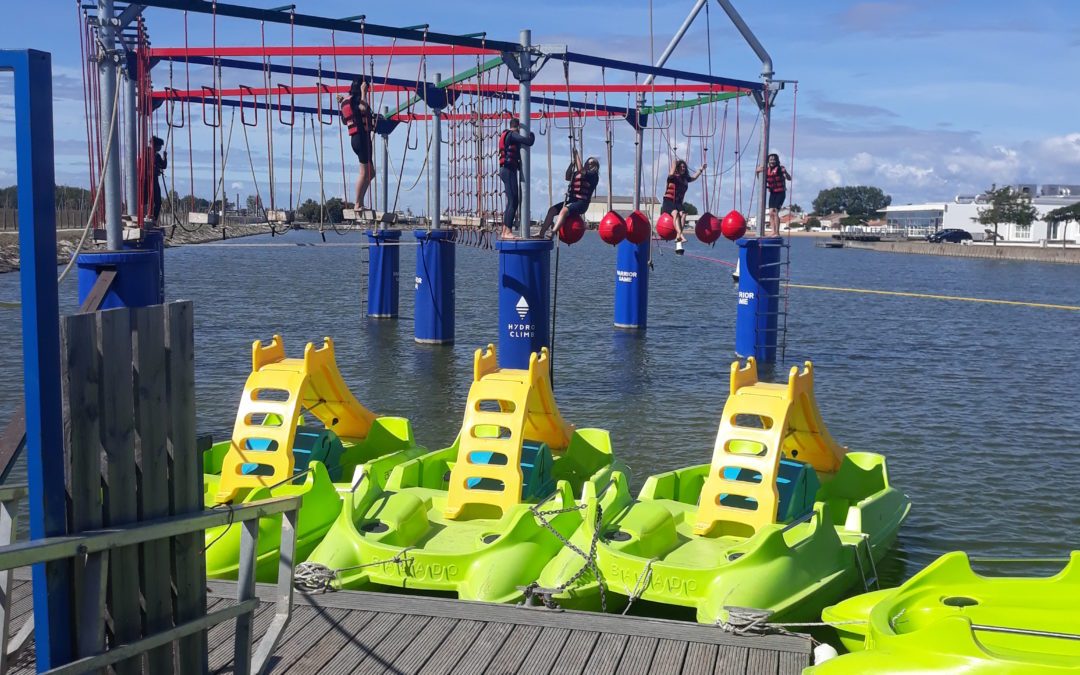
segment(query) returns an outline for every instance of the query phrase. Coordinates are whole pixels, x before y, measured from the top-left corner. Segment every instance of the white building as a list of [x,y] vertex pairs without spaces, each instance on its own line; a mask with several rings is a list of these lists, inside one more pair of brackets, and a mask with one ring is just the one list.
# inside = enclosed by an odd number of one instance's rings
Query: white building
[[[598,225],[601,219],[608,213],[607,196],[598,194],[593,196],[589,207],[584,216],[585,221],[590,225],[594,226]],[[625,218],[633,211],[633,197],[616,195],[612,197],[612,209]],[[640,204],[641,210],[649,217],[650,223],[654,224],[660,213],[659,209],[660,205],[656,199],[642,196]]]
[[[942,229],[962,229],[971,233],[975,241],[989,240],[993,229],[977,223],[978,211],[986,208],[987,202],[985,195],[957,195],[952,202],[939,202],[890,206],[883,210],[889,231],[905,230],[911,235],[925,234]],[[1040,218],[1030,225],[1022,227],[1008,222],[998,226],[998,234],[1004,241],[1020,244],[1039,244],[1062,238],[1062,229],[1060,225],[1049,225],[1041,219],[1046,213],[1060,207],[1080,202],[1080,186],[1060,185],[1044,185],[1037,191],[1036,186],[1026,184],[1013,187],[1019,191],[1032,195],[1032,203]]]

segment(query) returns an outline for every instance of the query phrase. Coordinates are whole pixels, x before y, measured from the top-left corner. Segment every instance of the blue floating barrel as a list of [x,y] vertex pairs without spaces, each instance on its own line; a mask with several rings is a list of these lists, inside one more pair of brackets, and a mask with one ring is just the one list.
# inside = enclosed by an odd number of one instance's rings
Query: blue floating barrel
[[617,253],[615,283],[615,312],[614,325],[618,328],[637,330],[645,330],[647,325],[649,265],[649,240],[638,244],[625,240],[617,245]]
[[776,359],[778,332],[780,277],[781,273],[780,258],[783,241],[779,238],[764,238],[752,239],[742,238],[736,242],[739,247],[739,275],[736,326],[736,353],[743,358],[754,356],[759,363],[774,363]]
[[418,343],[437,344],[453,344],[455,331],[455,284],[456,246],[450,239],[451,232],[447,230],[414,231],[419,243],[416,257],[414,338]]
[[498,366],[506,368],[526,369],[531,355],[550,345],[550,256],[554,243],[547,239],[534,240],[498,240],[495,247],[499,253],[499,325]]
[[140,240],[124,243],[125,249],[150,251],[156,252],[159,257],[158,263],[159,269],[159,284],[158,303],[165,303],[165,295],[164,247],[165,237],[163,228],[143,228]]
[[399,294],[398,290],[400,262],[399,249],[401,230],[370,230],[366,233],[370,244],[369,253],[368,316],[372,318],[397,318],[399,309]]
[[79,304],[83,303],[103,271],[115,270],[117,274],[98,309],[105,309],[124,307],[143,307],[161,303],[160,256],[158,252],[150,250],[122,250],[114,251],[80,253],[77,260]]

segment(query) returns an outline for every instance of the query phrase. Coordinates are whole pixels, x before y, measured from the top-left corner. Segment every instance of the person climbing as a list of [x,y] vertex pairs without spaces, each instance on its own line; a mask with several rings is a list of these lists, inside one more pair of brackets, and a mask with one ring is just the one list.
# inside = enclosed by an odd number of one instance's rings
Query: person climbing
[[[511,118],[508,129],[502,132],[499,142],[499,175],[504,187],[506,205],[503,214],[503,226],[501,234],[502,238],[513,238],[515,222],[520,203],[520,186],[521,146],[530,147],[534,144],[535,135],[530,131],[523,132],[519,118]],[[524,235],[528,235],[528,216],[523,221]]]
[[[786,198],[786,182],[793,179],[785,167],[780,164],[778,154],[772,153],[768,155],[765,171],[765,185],[768,196],[768,211],[771,236],[779,236],[779,212]],[[759,165],[756,170],[756,174],[762,174],[763,168]]]
[[705,163],[691,176],[687,164],[684,160],[675,160],[666,181],[666,187],[661,208],[661,212],[672,216],[676,230],[676,253],[680,255],[684,254],[683,245],[686,239],[682,233],[685,226],[686,213],[684,207],[684,199],[689,183],[697,180],[702,174],[706,167]]
[[152,221],[156,224],[159,218],[162,202],[162,194],[161,183],[164,179],[164,173],[167,168],[168,163],[167,158],[167,151],[163,150],[164,142],[160,137],[154,136],[152,140],[154,153],[153,158],[153,182],[151,206]]
[[358,76],[351,82],[348,97],[339,94],[337,98],[340,108],[341,120],[347,127],[352,149],[360,162],[360,170],[356,185],[354,208],[358,211],[363,210],[364,199],[375,174],[375,169],[372,156],[372,135],[375,125],[375,118],[367,101],[368,93],[368,84],[364,78]]
[[570,214],[582,216],[590,205],[592,196],[599,182],[599,160],[594,157],[589,157],[583,164],[579,152],[574,148],[572,162],[567,172],[569,176],[567,190],[563,205],[553,223],[546,219],[539,235],[542,238],[552,238],[559,230],[566,219]]

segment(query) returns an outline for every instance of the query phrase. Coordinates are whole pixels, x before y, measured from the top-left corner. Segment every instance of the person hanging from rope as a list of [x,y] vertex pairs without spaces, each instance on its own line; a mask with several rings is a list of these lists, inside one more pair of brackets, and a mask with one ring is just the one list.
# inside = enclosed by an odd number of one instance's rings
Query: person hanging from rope
[[164,141],[160,137],[154,136],[152,140],[154,153],[153,158],[153,182],[151,206],[151,215],[153,221],[156,225],[159,218],[162,202],[162,193],[161,184],[164,179],[164,173],[167,168],[168,162],[167,160],[168,154],[167,150],[163,150],[164,146]]
[[[785,167],[780,164],[778,153],[770,153],[767,159],[768,164],[765,170],[765,187],[768,194],[768,212],[770,228],[770,236],[779,236],[779,212],[786,198],[786,187],[787,181],[791,181],[792,177]],[[756,170],[757,175],[762,173],[763,168],[759,165]]]
[[684,198],[690,182],[696,181],[702,174],[707,166],[703,164],[692,176],[689,172],[687,163],[683,160],[676,159],[673,163],[669,174],[666,180],[666,187],[661,209],[662,213],[668,214],[673,218],[676,230],[676,254],[683,254],[683,245],[686,240],[683,234],[686,216],[684,208]]
[[375,125],[375,118],[368,102],[368,83],[362,76],[358,76],[351,82],[348,97],[339,94],[337,98],[340,108],[341,121],[346,124],[352,148],[360,163],[360,170],[356,185],[354,208],[360,212],[364,207],[364,199],[375,174],[372,149],[372,136]]
[[[523,134],[519,118],[511,118],[507,129],[502,132],[499,142],[499,175],[504,187],[506,205],[503,216],[503,226],[501,236],[505,238],[513,238],[515,222],[520,203],[520,184],[521,146],[530,147],[535,143],[535,135],[526,129]],[[528,218],[524,218],[524,228],[528,228]]]
[[[594,157],[590,157],[583,163],[576,147],[573,151],[573,160],[567,171],[569,181],[565,199],[556,219],[553,224],[546,218],[539,235],[542,238],[553,238],[569,215],[583,216],[588,208],[599,181],[599,173],[600,165],[599,160]],[[547,232],[551,225],[551,232]]]

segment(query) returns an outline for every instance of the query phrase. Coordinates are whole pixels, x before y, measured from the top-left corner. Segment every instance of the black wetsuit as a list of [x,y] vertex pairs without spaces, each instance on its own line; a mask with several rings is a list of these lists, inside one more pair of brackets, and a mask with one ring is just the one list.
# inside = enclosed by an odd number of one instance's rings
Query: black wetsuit
[[151,208],[152,217],[155,222],[158,220],[162,203],[162,198],[161,183],[165,171],[167,167],[167,159],[159,153],[155,153],[153,161],[154,163],[154,171]]
[[512,229],[515,223],[520,201],[519,173],[521,164],[520,151],[521,146],[531,147],[536,139],[532,132],[524,135],[508,129],[500,137],[500,143],[499,162],[500,166],[499,175],[504,187],[506,198],[506,204],[503,215],[503,222],[506,227]]

